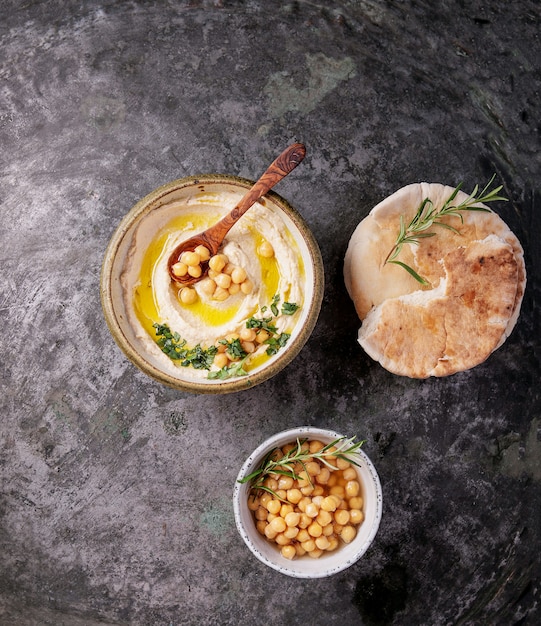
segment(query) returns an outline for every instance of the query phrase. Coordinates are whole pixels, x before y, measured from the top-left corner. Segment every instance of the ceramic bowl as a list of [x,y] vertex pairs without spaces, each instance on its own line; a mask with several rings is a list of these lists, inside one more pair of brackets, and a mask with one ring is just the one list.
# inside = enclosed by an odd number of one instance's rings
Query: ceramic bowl
[[261,461],[272,449],[300,439],[316,440],[329,443],[343,436],[333,431],[311,427],[299,427],[278,433],[261,444],[250,456],[241,468],[234,488],[233,503],[236,526],[242,538],[255,557],[268,566],[288,576],[299,578],[321,578],[335,574],[351,566],[363,556],[376,536],[382,515],[382,491],[378,475],[368,456],[361,450],[356,455],[356,461],[359,465],[356,469],[360,480],[364,502],[363,509],[365,519],[358,527],[357,535],[350,544],[342,544],[332,552],[325,553],[318,558],[313,558],[307,555],[289,560],[283,557],[275,544],[270,542],[257,531],[252,513],[247,506],[250,490],[249,484],[238,482],[257,469]]
[[134,312],[133,293],[135,282],[126,279],[126,264],[144,264],[145,249],[158,239],[164,228],[175,220],[182,220],[184,211],[188,217],[198,203],[208,204],[223,214],[233,208],[252,185],[252,181],[228,175],[212,174],[175,180],[157,189],[138,202],[122,220],[112,237],[106,252],[101,275],[101,300],[107,324],[116,342],[130,360],[145,373],[162,383],[181,390],[198,393],[227,393],[250,388],[274,376],[294,359],[308,339],[318,318],[323,295],[324,275],[321,254],[316,241],[301,215],[284,199],[272,191],[265,195],[233,228],[240,227],[243,221],[262,211],[271,211],[272,215],[283,224],[288,234],[286,238],[302,260],[303,268],[304,300],[288,342],[277,354],[249,370],[248,375],[225,379],[208,379],[187,368],[173,365],[156,344],[154,338],[149,342],[150,329],[143,330]]

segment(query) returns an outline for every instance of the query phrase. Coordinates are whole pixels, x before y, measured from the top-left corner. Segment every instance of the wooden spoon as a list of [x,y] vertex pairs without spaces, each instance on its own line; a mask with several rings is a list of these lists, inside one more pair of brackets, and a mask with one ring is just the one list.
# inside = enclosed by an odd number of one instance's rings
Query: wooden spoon
[[300,143],[294,143],[287,148],[278,156],[230,213],[210,228],[188,239],[177,246],[171,254],[168,261],[168,270],[172,280],[185,286],[192,285],[206,276],[208,272],[208,261],[201,263],[202,272],[200,276],[195,278],[187,274],[183,276],[176,276],[172,268],[180,259],[182,253],[188,251],[194,251],[197,246],[201,245],[206,247],[210,252],[211,256],[217,254],[227,233],[233,226],[246,212],[251,207],[274,186],[286,176],[304,159],[306,152],[305,146]]

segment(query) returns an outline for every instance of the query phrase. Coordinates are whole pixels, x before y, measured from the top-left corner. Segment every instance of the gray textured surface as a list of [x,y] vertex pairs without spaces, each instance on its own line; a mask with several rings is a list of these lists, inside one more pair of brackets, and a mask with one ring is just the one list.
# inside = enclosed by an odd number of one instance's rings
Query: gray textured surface
[[[0,624],[53,625],[361,624],[535,624],[540,619],[541,481],[540,322],[541,217],[539,177],[540,7],[536,0],[482,2],[374,1],[279,2],[261,1],[134,2],[0,2],[0,147],[1,258]],[[328,277],[323,308],[315,333],[292,366],[256,389],[221,398],[190,396],[158,385],[130,365],[109,336],[99,305],[99,271],[106,245],[120,219],[140,197],[167,181],[186,175],[217,171],[253,178],[294,138],[307,144],[308,159],[276,190],[302,212],[320,243]],[[496,208],[525,246],[529,282],[519,323],[509,341],[482,366],[443,380],[414,381],[392,376],[364,355],[355,340],[358,323],[340,277],[342,260],[351,231],[375,203],[409,182],[483,183],[496,171],[511,201]],[[263,438],[285,428],[310,423],[362,436],[384,484],[384,514],[377,540],[361,562],[333,578],[311,582],[285,578],[258,563],[242,543],[234,527],[230,495],[239,466]]]

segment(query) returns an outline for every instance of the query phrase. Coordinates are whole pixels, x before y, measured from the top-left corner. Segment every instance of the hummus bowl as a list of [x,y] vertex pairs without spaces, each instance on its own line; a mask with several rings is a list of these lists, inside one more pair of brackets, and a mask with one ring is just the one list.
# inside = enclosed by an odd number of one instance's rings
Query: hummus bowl
[[[128,358],[146,374],[166,385],[193,393],[228,393],[250,388],[272,377],[292,361],[307,341],[317,321],[323,296],[324,274],[321,253],[314,237],[300,214],[277,194],[271,191],[258,201],[229,232],[219,254],[226,266],[215,274],[231,283],[227,292],[206,278],[196,284],[189,299],[182,294],[182,287],[170,279],[167,269],[168,256],[179,243],[213,225],[235,206],[252,185],[252,181],[229,175],[209,174],[175,180],[153,191],[137,203],[122,220],[109,242],[101,271],[101,300],[106,322],[116,342]],[[242,276],[244,283],[238,284],[236,276]]]
[[[360,486],[361,507],[364,518],[358,526],[354,538],[345,542],[340,541],[338,546],[317,556],[306,554],[289,559],[284,557],[277,544],[272,542],[257,529],[255,518],[261,519],[254,510],[250,510],[249,501],[253,495],[250,482],[241,482],[258,468],[263,460],[276,449],[300,440],[317,441],[328,444],[344,437],[335,431],[307,426],[290,429],[276,434],[265,441],[250,455],[243,465],[238,475],[233,492],[233,506],[236,525],[240,535],[254,556],[264,564],[286,575],[297,578],[321,578],[335,574],[351,566],[363,556],[372,543],[377,533],[382,515],[382,489],[376,469],[366,454],[360,448],[351,456]],[[298,541],[299,533],[293,541]],[[289,499],[288,492],[285,499]]]

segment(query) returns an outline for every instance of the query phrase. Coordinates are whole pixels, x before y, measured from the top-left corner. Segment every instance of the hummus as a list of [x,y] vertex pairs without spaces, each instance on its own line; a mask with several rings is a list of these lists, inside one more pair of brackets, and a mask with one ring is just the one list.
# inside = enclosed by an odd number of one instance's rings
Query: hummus
[[[234,207],[230,196],[207,192],[176,201],[158,209],[161,215],[159,221],[152,212],[143,217],[134,233],[121,277],[125,309],[136,337],[166,372],[185,379],[204,379],[220,369],[214,364],[207,370],[184,365],[178,360],[172,360],[159,345],[156,325],[165,326],[188,348],[201,347],[204,351],[245,328],[249,320],[267,320],[276,330],[274,338],[283,336],[282,347],[301,317],[305,296],[304,290],[305,276],[301,253],[292,235],[278,212],[266,205],[264,200],[255,204],[229,232],[220,252],[226,255],[231,263],[245,270],[253,288],[250,294],[239,292],[220,302],[204,292],[196,282],[197,300],[191,304],[184,304],[179,297],[181,286],[171,281],[167,267],[168,258],[178,244],[214,224]],[[243,360],[241,374],[249,373],[262,365],[273,356],[268,343],[262,343]],[[260,255],[257,250],[265,240],[272,245],[275,254],[270,258]]]

